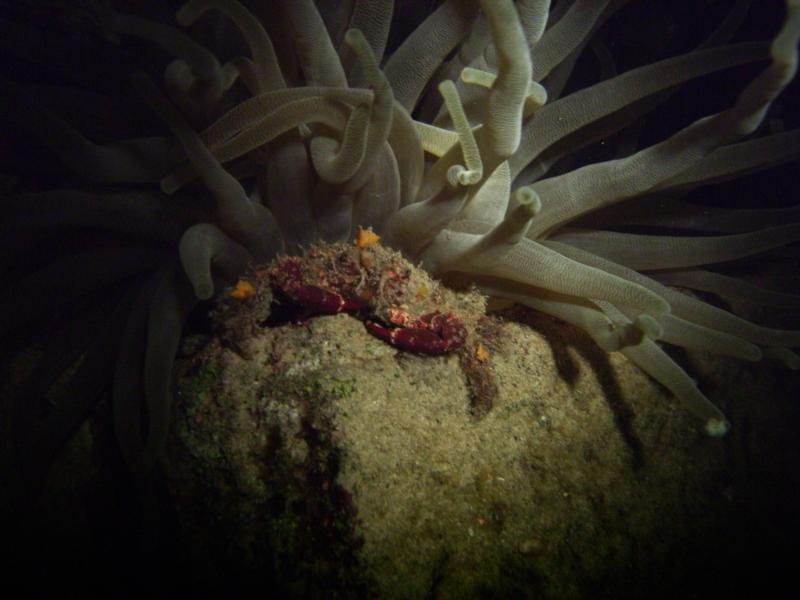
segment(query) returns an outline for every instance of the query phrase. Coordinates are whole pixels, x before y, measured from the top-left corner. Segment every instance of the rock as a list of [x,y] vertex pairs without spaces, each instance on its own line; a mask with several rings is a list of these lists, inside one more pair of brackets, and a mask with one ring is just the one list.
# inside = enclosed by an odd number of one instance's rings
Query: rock
[[179,363],[176,391],[179,415],[165,468],[183,529],[188,535],[192,569],[212,581],[235,571],[239,582],[270,582],[287,597],[334,597],[463,598],[489,594],[499,597],[578,597],[603,584],[644,593],[669,556],[669,569],[682,568],[674,548],[686,548],[695,537],[719,527],[728,501],[723,478],[723,441],[705,436],[701,424],[683,411],[666,391],[618,354],[606,355],[581,333],[553,319],[517,308],[493,317],[486,361],[499,390],[492,407],[483,417],[472,411],[468,381],[456,354],[433,357],[401,352],[368,334],[360,320],[345,314],[312,318],[303,324],[266,328],[250,342],[247,359],[211,339],[200,353]]

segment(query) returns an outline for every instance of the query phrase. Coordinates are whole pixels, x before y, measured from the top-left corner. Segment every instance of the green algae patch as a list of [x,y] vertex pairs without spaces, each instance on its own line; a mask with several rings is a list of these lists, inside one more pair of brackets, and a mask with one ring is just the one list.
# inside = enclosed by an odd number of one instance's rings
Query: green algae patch
[[299,376],[286,378],[269,387],[265,392],[264,400],[271,398],[276,401],[292,397],[312,403],[319,404],[330,402],[347,397],[354,392],[356,384],[355,377],[338,377],[322,374],[316,376],[312,375],[304,377]]
[[222,369],[214,359],[210,358],[201,362],[188,372],[180,380],[180,384],[176,388],[176,396],[178,402],[184,402],[185,406],[190,407],[199,398],[206,398],[211,394],[213,394],[222,374]]

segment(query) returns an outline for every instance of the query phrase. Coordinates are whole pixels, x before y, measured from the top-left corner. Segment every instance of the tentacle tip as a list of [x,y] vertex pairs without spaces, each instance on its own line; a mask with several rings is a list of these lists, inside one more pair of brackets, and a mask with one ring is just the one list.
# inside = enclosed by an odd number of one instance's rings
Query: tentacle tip
[[171,176],[167,176],[162,179],[160,183],[160,187],[163,193],[170,195],[174,194],[181,186],[176,178]]
[[760,361],[764,358],[764,354],[761,349],[757,346],[753,345],[753,348],[750,348],[746,356],[743,357],[744,359],[752,362],[756,362]]
[[213,296],[214,292],[213,284],[199,284],[194,286],[194,291],[197,298],[202,301],[209,300]]
[[471,67],[464,67],[459,76],[462,82],[469,84],[477,85],[490,90],[496,78],[494,74]]
[[789,370],[796,371],[800,370],[800,356],[790,351],[788,351],[784,359],[784,364]]
[[309,126],[305,123],[300,123],[297,128],[298,133],[300,137],[304,140],[310,139],[313,135],[313,133]]
[[653,340],[660,338],[663,334],[663,329],[660,323],[655,318],[650,315],[642,314],[636,318],[635,325],[638,330],[647,338]]
[[351,48],[355,49],[360,46],[366,43],[366,40],[361,30],[357,28],[349,28],[345,34],[344,40],[347,45]]
[[659,296],[654,304],[652,308],[649,312],[656,316],[671,314],[672,310],[671,306],[668,301],[664,299]]
[[192,0],[188,0],[181,8],[176,11],[176,20],[182,27],[189,27],[200,17],[201,12],[197,10],[196,3]]
[[722,437],[730,430],[730,423],[723,418],[713,418],[706,421],[705,428],[706,433],[712,437]]
[[460,171],[457,175],[458,183],[464,186],[469,186],[477,184],[482,178],[482,171],[475,169],[465,169]]
[[529,217],[533,217],[541,211],[542,205],[540,196],[531,188],[527,186],[525,186],[518,189],[515,193],[515,199],[518,206],[523,207]]
[[230,61],[223,65],[222,70],[222,81],[223,89],[227,90],[232,87],[240,75],[239,67],[234,62]]
[[546,88],[537,82],[531,81],[529,84],[528,94],[526,100],[534,105],[540,107],[545,105],[548,99],[548,94]]
[[767,347],[762,349],[762,356],[776,361],[783,364],[787,369],[794,371],[800,370],[800,355],[785,347]]
[[450,187],[454,188],[458,187],[461,181],[461,175],[466,169],[461,165],[453,165],[447,170],[446,175],[446,179]]
[[183,92],[189,92],[195,83],[196,78],[190,66],[184,61],[180,59],[176,59],[169,63],[164,72],[164,79],[168,82],[172,81]]

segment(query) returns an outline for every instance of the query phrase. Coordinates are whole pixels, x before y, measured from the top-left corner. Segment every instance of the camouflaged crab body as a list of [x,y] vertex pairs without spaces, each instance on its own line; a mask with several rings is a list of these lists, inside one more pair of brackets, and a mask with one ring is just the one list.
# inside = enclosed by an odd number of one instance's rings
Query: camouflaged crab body
[[375,244],[364,247],[342,244],[313,246],[304,256],[282,256],[275,260],[269,270],[273,287],[284,300],[300,308],[302,318],[319,314],[356,313],[364,318],[367,331],[401,349],[426,354],[440,354],[459,349],[466,343],[468,335],[466,326],[453,310],[440,309],[441,297],[436,293],[434,284],[414,275],[414,270],[397,254]]

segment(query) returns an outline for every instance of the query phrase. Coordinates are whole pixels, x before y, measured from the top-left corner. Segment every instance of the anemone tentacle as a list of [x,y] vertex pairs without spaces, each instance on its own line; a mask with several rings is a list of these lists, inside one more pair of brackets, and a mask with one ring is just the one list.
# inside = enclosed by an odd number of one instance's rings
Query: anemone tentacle
[[[800,234],[797,206],[706,207],[682,196],[726,180],[793,161],[800,156],[800,130],[763,132],[795,75],[800,34],[800,1],[787,0],[783,25],[771,42],[728,42],[736,26],[765,4],[737,0],[716,30],[693,50],[618,72],[606,26],[628,10],[626,1],[472,0],[444,0],[398,45],[391,35],[393,0],[336,4],[297,0],[255,6],[234,0],[188,0],[168,22],[91,5],[97,30],[112,44],[128,44],[133,37],[161,57],[129,57],[143,73],[132,76],[139,95],[155,114],[153,129],[131,139],[83,133],[78,120],[59,113],[59,94],[42,103],[30,98],[45,87],[2,80],[3,106],[44,155],[47,166],[59,175],[50,187],[5,200],[2,271],[10,273],[0,292],[0,305],[19,316],[18,329],[53,309],[97,326],[102,320],[78,300],[114,289],[113,333],[91,336],[116,363],[88,348],[77,385],[97,391],[100,379],[112,377],[115,427],[126,462],[136,472],[155,465],[169,428],[169,373],[184,322],[193,305],[212,298],[251,261],[267,261],[282,252],[296,253],[318,240],[345,241],[369,226],[408,258],[443,278],[467,277],[484,291],[556,316],[586,331],[605,351],[619,351],[668,388],[715,436],[725,432],[725,417],[658,344],[723,351],[748,361],[771,357],[797,368],[800,332],[763,326],[668,286],[673,285],[797,309],[798,297],[736,284],[731,277],[703,270],[709,264],[740,259],[795,242]],[[665,110],[678,87],[711,75],[726,75],[765,62],[728,105],[659,137],[647,137],[642,118],[652,110]],[[90,407],[85,400],[73,410],[61,405],[39,430],[60,439]],[[225,45],[204,35],[204,24],[217,22],[233,29],[236,39]],[[59,251],[59,236],[88,238],[82,253]],[[47,62],[46,51],[19,43],[22,59]],[[583,49],[591,46],[600,60],[586,69]],[[619,131],[621,141],[611,153],[602,146]],[[36,258],[30,271],[16,265],[29,254]],[[59,298],[40,294],[47,286],[60,290]],[[6,26],[17,41],[26,28]],[[49,384],[27,386],[36,395]]]

